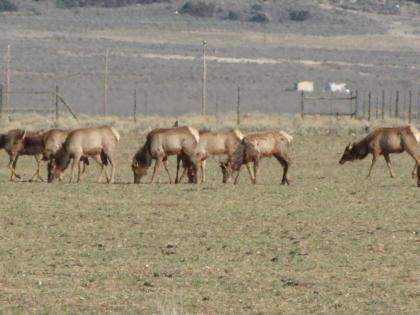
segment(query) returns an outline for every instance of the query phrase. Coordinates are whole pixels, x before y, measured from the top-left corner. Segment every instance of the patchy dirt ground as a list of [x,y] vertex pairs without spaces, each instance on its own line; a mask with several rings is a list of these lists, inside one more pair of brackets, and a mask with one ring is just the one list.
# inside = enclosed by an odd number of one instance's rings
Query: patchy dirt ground
[[[335,137],[296,137],[292,147],[293,165],[291,171],[292,186],[280,186],[281,168],[275,160],[262,162],[259,185],[251,185],[244,170],[238,186],[223,185],[217,164],[212,159],[208,164],[208,183],[201,185],[169,185],[162,169],[158,184],[131,185],[132,176],[129,164],[133,153],[143,139],[131,134],[122,136],[116,185],[94,184],[98,169],[95,165],[89,168],[87,180],[82,184],[9,183],[5,154],[0,155],[1,210],[0,215],[0,313],[149,313],[167,314],[171,312],[200,314],[229,313],[263,314],[283,312],[288,314],[317,313],[341,314],[360,313],[417,314],[419,307],[419,236],[414,233],[420,226],[418,211],[419,190],[410,176],[413,161],[406,155],[394,156],[393,161],[396,178],[389,179],[384,161],[377,162],[372,179],[366,179],[369,160],[338,166],[338,160],[349,138]],[[25,180],[33,172],[34,160],[23,157],[17,168]]]

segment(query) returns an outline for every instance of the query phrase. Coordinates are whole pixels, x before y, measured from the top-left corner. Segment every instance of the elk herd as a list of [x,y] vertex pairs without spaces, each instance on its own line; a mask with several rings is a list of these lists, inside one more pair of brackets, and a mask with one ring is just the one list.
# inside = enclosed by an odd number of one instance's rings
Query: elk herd
[[[145,142],[133,156],[131,165],[135,184],[140,182],[154,162],[150,183],[153,182],[160,167],[164,167],[170,183],[182,182],[186,175],[189,183],[205,182],[206,178],[206,161],[211,157],[219,157],[223,183],[232,181],[236,184],[243,165],[247,168],[251,182],[256,185],[260,158],[271,157],[277,159],[283,169],[281,184],[290,184],[288,173],[291,163],[289,146],[294,137],[283,131],[264,132],[244,134],[238,129],[217,132],[206,130],[198,130],[189,126],[176,126],[154,129],[147,134]],[[43,163],[47,163],[48,182],[62,181],[64,171],[70,166],[70,182],[74,181],[75,173],[77,168],[77,183],[81,180],[89,163],[89,158],[97,162],[101,168],[97,181],[101,181],[104,174],[108,183],[114,183],[116,164],[116,153],[120,136],[116,129],[110,126],[91,127],[72,130],[50,129],[33,132],[19,129],[14,129],[0,135],[0,149],[4,149],[9,156],[10,180],[21,179],[16,170],[18,158],[23,155],[34,156],[36,163],[36,170],[30,180],[44,180],[39,173]],[[394,177],[390,162],[390,154],[406,152],[414,159],[415,163],[412,175],[417,178],[417,186],[420,186],[420,155],[418,149],[420,133],[414,126],[391,128],[378,128],[359,141],[349,144],[345,149],[339,163],[343,164],[348,161],[360,160],[372,153],[372,160],[368,175],[368,178],[378,157],[383,154],[391,177]],[[177,163],[175,179],[172,178],[168,162],[169,156],[177,156]],[[181,166],[183,171],[179,177]],[[107,167],[111,167],[110,174]]]

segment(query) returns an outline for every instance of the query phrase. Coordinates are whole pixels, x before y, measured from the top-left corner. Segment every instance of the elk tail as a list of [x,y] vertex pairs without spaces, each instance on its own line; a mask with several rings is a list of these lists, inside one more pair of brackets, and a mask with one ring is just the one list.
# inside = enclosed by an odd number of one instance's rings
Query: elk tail
[[115,137],[117,141],[118,143],[120,139],[120,134],[118,132],[114,127],[110,127],[111,130]]
[[420,144],[420,131],[414,126],[410,126],[410,130],[415,138],[418,144],[419,142]]

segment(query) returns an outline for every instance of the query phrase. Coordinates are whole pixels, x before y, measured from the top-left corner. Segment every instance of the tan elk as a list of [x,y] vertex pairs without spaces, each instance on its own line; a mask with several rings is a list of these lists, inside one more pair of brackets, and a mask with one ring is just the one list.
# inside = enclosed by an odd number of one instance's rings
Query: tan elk
[[[189,158],[195,169],[197,175],[197,171],[200,164],[200,158],[196,154],[196,149],[200,138],[199,133],[197,130],[191,127],[185,126],[186,127],[164,128],[155,129],[148,133],[147,138],[145,143],[135,154],[132,161],[132,169],[134,177],[134,183],[140,183],[142,177],[146,175],[148,169],[151,165],[154,159],[155,163],[152,176],[150,183],[152,183],[161,163],[163,164],[169,178],[169,182],[172,183],[172,179],[170,173],[167,158],[172,155],[178,156],[182,154]],[[194,180],[196,182],[196,175]]]
[[6,151],[9,156],[9,160],[8,167],[11,173],[10,177],[10,181],[12,181],[16,178],[21,179],[20,175],[17,174],[16,169],[17,164],[19,156],[25,155],[34,156],[37,164],[37,168],[30,180],[31,182],[36,177],[43,180],[39,173],[41,164],[42,156],[42,150],[39,145],[40,142],[42,142],[42,136],[45,132],[45,130],[35,131],[37,132],[31,132],[20,129],[13,129],[4,134],[0,135],[0,149],[2,148]]
[[[244,137],[244,136],[238,128],[222,132],[200,131],[200,138],[198,146],[195,154],[201,158],[201,182],[205,182],[205,171],[206,161],[209,157],[214,156],[226,156],[229,161],[236,149],[239,145]],[[188,161],[183,158],[183,165],[184,169],[179,181],[181,181],[184,176],[186,172],[191,171],[189,168]]]
[[[115,128],[108,126],[98,127],[77,129],[70,132],[67,137],[62,147],[54,156],[48,164],[48,181],[51,182],[60,177],[63,172],[68,168],[71,159],[73,160],[71,170],[70,184],[74,179],[74,174],[77,166],[78,168],[77,183],[81,180],[82,169],[81,165],[83,158],[88,156],[93,158],[102,168],[97,181],[100,182],[104,172],[108,183],[114,183],[116,163],[116,149],[120,138],[119,134]],[[109,176],[106,168],[109,162],[111,165],[111,175]]]
[[[277,132],[270,132],[247,134],[238,147],[230,159],[226,162],[220,165],[222,170],[224,183],[230,181],[235,172],[237,173],[234,184],[237,184],[238,179],[242,165],[246,165],[252,183],[256,184],[259,162],[260,158],[274,156],[279,162],[283,168],[282,184],[290,184],[288,177],[288,171],[291,164],[291,160],[288,154],[290,144],[293,138],[292,136],[283,131]],[[253,164],[253,168],[251,168],[251,164]]]
[[381,155],[383,155],[387,165],[391,178],[395,177],[391,167],[390,154],[397,153],[401,153],[405,151],[415,160],[415,165],[411,175],[415,178],[416,171],[420,165],[420,156],[418,153],[418,145],[420,141],[420,132],[413,126],[403,126],[405,127],[384,128],[380,128],[373,131],[360,141],[349,144],[346,148],[339,162],[341,164],[346,163],[344,162],[364,159],[368,154],[372,154],[372,160],[367,177],[370,177],[374,165],[377,159]]

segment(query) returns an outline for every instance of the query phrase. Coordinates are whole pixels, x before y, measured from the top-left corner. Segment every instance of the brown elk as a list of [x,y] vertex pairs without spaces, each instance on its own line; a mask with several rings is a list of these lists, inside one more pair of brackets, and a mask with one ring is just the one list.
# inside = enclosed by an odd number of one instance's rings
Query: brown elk
[[[233,129],[228,131],[222,132],[200,131],[200,138],[198,146],[196,150],[196,155],[201,158],[201,182],[205,182],[205,169],[206,161],[209,157],[214,156],[227,156],[228,161],[231,158],[236,149],[239,145],[244,137],[244,136],[239,129]],[[188,163],[188,159],[183,159],[184,170],[179,181],[181,181],[185,174],[188,170],[191,173]]]
[[[5,146],[10,158],[9,166],[11,163],[11,180],[13,180],[13,176],[20,178],[20,176],[16,174],[15,169],[18,158],[22,155],[33,155],[37,163],[37,168],[34,174],[30,180],[31,182],[36,177],[42,181],[44,180],[40,175],[40,169],[43,162],[50,159],[62,146],[66,138],[70,131],[61,129],[50,129],[46,130],[42,130],[37,132],[27,132],[23,130],[13,130],[8,133],[9,137],[7,135],[2,139],[6,139]],[[83,159],[84,165],[88,165],[89,163],[87,159]]]
[[[73,159],[71,170],[70,184],[73,180],[76,167],[78,167],[78,171],[77,182],[80,182],[82,173],[81,162],[85,156],[90,156],[101,166],[101,171],[97,181],[100,182],[104,172],[108,183],[114,183],[116,163],[115,151],[120,138],[119,134],[113,127],[107,126],[100,127],[76,129],[70,132],[67,137],[61,149],[59,149],[51,160],[48,165],[48,181],[51,182],[60,177],[63,172],[68,168],[71,159]],[[106,166],[111,163],[111,174],[109,177]]]
[[[172,183],[172,179],[170,174],[167,160],[168,156],[184,154],[188,157],[196,170],[200,163],[200,159],[195,155],[197,146],[199,141],[199,133],[196,129],[189,127],[177,127],[179,128],[155,129],[148,133],[145,144],[135,153],[132,162],[132,169],[134,177],[134,183],[140,183],[142,177],[146,176],[147,170],[151,165],[154,158],[155,162],[154,169],[150,183],[152,183],[159,167],[162,162],[169,178],[169,182]],[[194,180],[196,182],[196,176]]]
[[39,146],[39,143],[42,142],[42,136],[45,132],[45,130],[41,130],[36,132],[28,132],[24,130],[18,129],[9,130],[6,134],[2,134],[0,138],[0,149],[3,148],[7,152],[9,156],[9,160],[8,167],[11,173],[10,177],[10,181],[12,181],[16,178],[20,179],[21,177],[16,172],[16,167],[19,156],[26,155],[34,156],[37,164],[37,168],[30,180],[31,182],[36,177],[43,180],[39,173],[42,159],[42,151]]
[[[288,154],[288,148],[293,138],[292,136],[282,131],[277,132],[270,132],[250,134],[246,135],[230,159],[220,165],[222,170],[224,183],[230,181],[234,173],[237,173],[234,184],[237,184],[238,179],[241,167],[245,164],[248,170],[250,177],[252,183],[256,184],[259,160],[264,157],[270,157],[274,156],[279,162],[283,168],[282,184],[290,184],[288,177],[288,169],[290,168],[291,160]],[[253,163],[253,169],[251,169],[251,163]]]
[[372,160],[367,177],[370,177],[374,165],[377,159],[381,155],[383,155],[387,165],[391,178],[394,176],[391,166],[390,158],[390,154],[397,153],[401,153],[405,151],[414,159],[416,163],[412,173],[413,178],[416,174],[416,170],[420,165],[420,156],[417,152],[418,144],[420,141],[420,132],[413,126],[403,126],[405,127],[385,128],[380,128],[373,131],[360,141],[349,144],[346,148],[339,162],[341,165],[348,161],[360,160],[365,158],[370,152],[372,155]]

